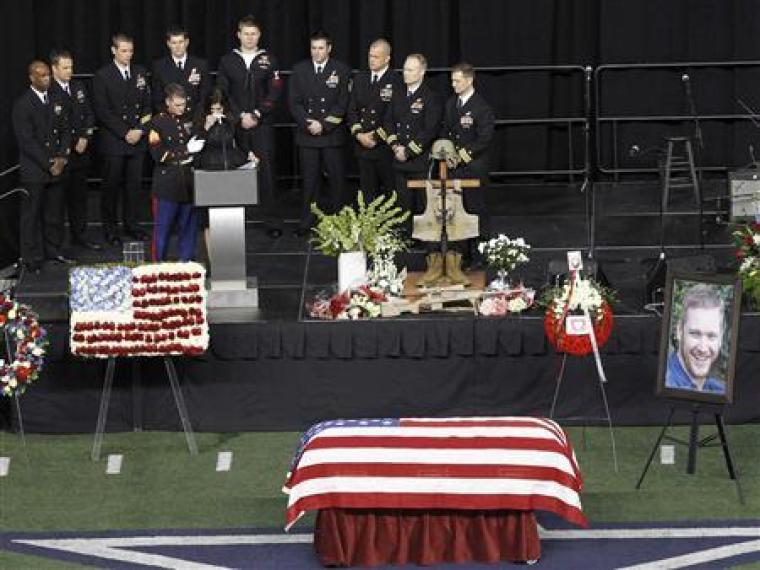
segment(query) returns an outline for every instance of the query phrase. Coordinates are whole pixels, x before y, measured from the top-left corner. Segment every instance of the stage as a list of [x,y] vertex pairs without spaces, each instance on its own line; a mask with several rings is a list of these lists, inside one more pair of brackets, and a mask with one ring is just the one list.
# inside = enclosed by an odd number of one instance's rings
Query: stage
[[[305,239],[291,235],[296,223],[287,221],[282,238],[269,240],[255,219],[248,224],[248,272],[259,276],[261,302],[256,319],[243,323],[211,323],[211,349],[204,357],[176,360],[194,429],[199,431],[300,430],[318,420],[340,417],[495,415],[548,415],[561,359],[544,338],[542,312],[535,308],[522,316],[499,319],[435,313],[420,316],[359,322],[328,322],[308,320],[303,305],[318,291],[332,286],[336,278],[335,260],[313,252]],[[659,252],[659,221],[656,183],[632,185],[595,185],[595,204],[604,215],[597,217],[594,257],[617,294],[614,334],[602,352],[609,381],[606,388],[615,425],[660,425],[667,415],[668,405],[654,396],[660,323],[658,314],[643,309],[647,274]],[[16,296],[39,311],[52,339],[51,355],[42,378],[21,399],[22,416],[27,432],[92,432],[105,370],[104,362],[78,360],[68,355],[67,269],[49,265],[39,276],[24,276],[17,285]],[[588,250],[587,196],[576,184],[491,188],[492,230],[526,238],[534,247],[530,263],[514,275],[537,289],[552,278],[547,269],[550,261],[563,259],[567,249]],[[114,431],[181,429],[161,360],[118,362],[107,430]],[[734,264],[728,226],[714,223],[722,212],[705,213],[704,249],[695,244],[698,218],[685,203],[667,218],[668,260],[685,258],[687,266],[709,258],[720,271],[732,271]],[[742,318],[736,381],[736,404],[727,411],[728,422],[756,421],[760,397],[751,386],[760,369],[760,315],[745,313]],[[592,359],[569,359],[556,416],[579,424],[599,424],[604,414]],[[119,260],[121,252],[115,249],[94,253],[72,251],[84,264]],[[399,262],[414,270],[424,267],[424,251],[418,248],[406,254]],[[708,194],[723,191],[719,181],[706,185]],[[3,416],[11,415],[7,401]]]

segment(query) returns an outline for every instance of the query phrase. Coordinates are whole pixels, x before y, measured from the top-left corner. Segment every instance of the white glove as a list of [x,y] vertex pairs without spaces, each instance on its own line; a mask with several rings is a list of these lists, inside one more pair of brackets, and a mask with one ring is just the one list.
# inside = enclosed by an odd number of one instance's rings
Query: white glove
[[203,149],[205,144],[205,140],[198,139],[194,135],[187,144],[187,151],[191,154],[195,154],[199,152]]

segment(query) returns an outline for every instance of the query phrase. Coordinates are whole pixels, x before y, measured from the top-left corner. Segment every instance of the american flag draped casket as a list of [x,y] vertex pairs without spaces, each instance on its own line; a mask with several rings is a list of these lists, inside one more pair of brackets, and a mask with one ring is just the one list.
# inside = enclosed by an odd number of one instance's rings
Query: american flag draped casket
[[579,495],[582,488],[582,476],[566,434],[558,424],[548,419],[525,417],[475,417],[471,418],[421,418],[334,420],[318,423],[305,432],[293,459],[283,490],[289,496],[286,517],[286,531],[308,510],[332,508],[386,509],[525,510],[544,510],[552,512],[575,524],[587,526]]

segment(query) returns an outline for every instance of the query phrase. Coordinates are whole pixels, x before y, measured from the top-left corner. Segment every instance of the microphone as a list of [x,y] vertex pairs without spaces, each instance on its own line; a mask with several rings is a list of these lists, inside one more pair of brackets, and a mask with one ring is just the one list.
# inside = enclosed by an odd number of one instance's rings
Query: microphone
[[748,146],[749,153],[752,160],[753,165],[757,165],[757,162],[756,157],[754,151],[754,147],[751,143]]
[[687,83],[689,82],[690,78],[688,74],[684,73],[681,78],[682,82]]
[[636,144],[633,144],[629,149],[629,157],[634,157],[639,155],[641,151],[640,147]]

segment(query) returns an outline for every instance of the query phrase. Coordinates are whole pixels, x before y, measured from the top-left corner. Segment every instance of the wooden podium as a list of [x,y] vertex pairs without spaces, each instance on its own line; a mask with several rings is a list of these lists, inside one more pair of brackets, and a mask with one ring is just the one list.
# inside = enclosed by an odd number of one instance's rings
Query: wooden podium
[[257,169],[214,171],[194,170],[194,202],[196,207],[209,207],[209,231],[208,250],[210,265],[210,277],[208,291],[208,299],[209,309],[254,309],[258,307],[258,286],[256,277],[249,277],[247,273],[245,239],[245,206],[258,204]]

